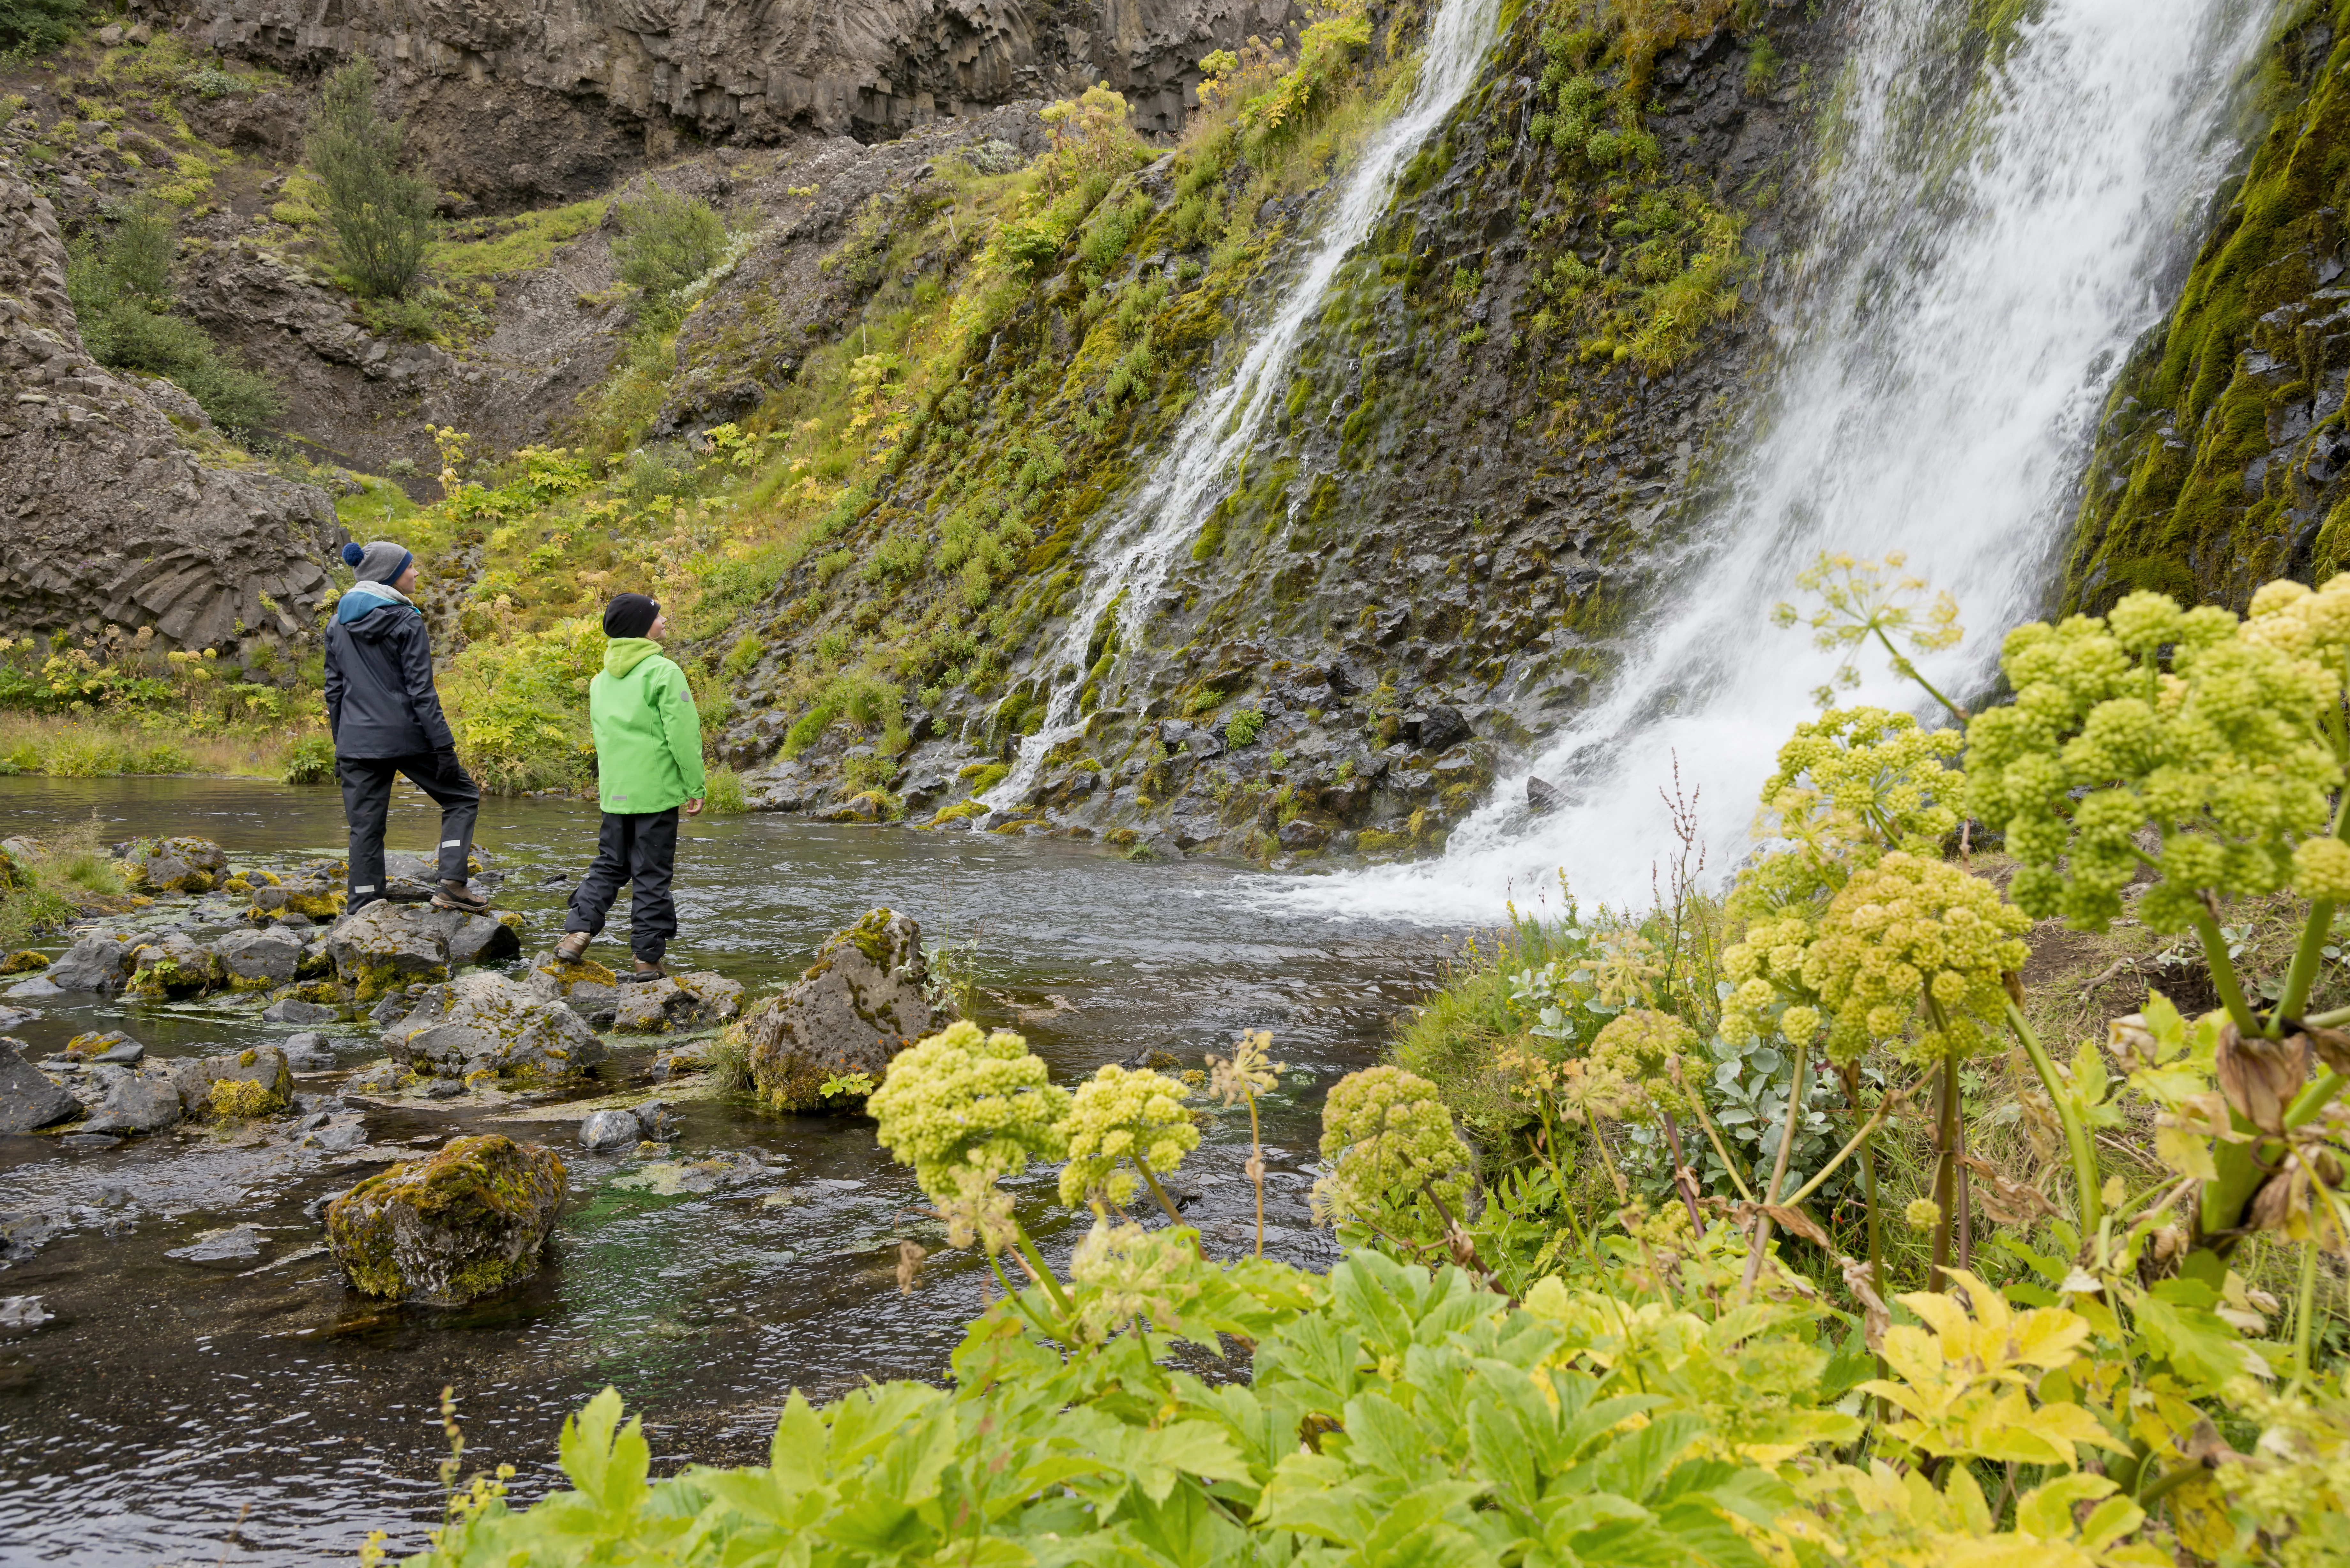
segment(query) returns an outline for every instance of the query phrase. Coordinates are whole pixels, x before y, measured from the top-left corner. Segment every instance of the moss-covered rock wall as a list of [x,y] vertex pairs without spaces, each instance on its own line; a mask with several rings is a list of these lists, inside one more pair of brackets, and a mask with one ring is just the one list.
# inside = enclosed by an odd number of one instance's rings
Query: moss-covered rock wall
[[2168,321],[2139,345],[2110,395],[2095,445],[2061,592],[2064,609],[2100,612],[2134,589],[2156,588],[2186,601],[2242,605],[2256,584],[2282,576],[2319,580],[2350,564],[2350,429],[2345,429],[2345,386],[2350,376],[2350,286],[2345,286],[2343,209],[2350,204],[2350,2],[2302,0],[2288,9],[2263,61],[2258,108],[2272,122],[2241,175],[2221,192],[2217,216]]

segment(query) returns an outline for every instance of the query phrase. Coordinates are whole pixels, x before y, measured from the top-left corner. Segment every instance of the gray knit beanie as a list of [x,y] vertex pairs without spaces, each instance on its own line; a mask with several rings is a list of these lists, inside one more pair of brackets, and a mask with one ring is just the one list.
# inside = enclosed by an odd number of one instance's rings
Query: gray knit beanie
[[354,543],[347,543],[341,552],[346,562],[354,566],[359,582],[390,585],[399,578],[412,561],[412,554],[397,543],[379,539],[363,546]]

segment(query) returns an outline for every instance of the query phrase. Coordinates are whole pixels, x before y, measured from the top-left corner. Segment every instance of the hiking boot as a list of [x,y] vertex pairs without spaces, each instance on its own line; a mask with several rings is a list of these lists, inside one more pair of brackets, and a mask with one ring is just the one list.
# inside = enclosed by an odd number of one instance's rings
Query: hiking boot
[[669,973],[660,962],[640,960],[636,960],[633,971],[627,979],[635,982],[649,982],[669,978]]
[[440,882],[432,898],[432,908],[480,915],[488,912],[491,907],[487,899],[473,892],[463,880],[445,879]]
[[556,961],[567,964],[576,964],[581,961],[592,938],[591,933],[581,931],[568,932],[554,946],[553,956]]

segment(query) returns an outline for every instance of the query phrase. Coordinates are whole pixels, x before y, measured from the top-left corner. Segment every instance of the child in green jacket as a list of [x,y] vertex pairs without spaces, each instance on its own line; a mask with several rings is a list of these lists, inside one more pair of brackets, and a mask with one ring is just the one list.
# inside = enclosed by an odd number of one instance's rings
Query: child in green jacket
[[666,624],[654,599],[628,592],[612,599],[602,618],[608,643],[603,671],[589,683],[589,702],[603,815],[597,856],[570,899],[565,936],[555,949],[557,959],[577,962],[599,931],[624,880],[632,885],[629,927],[636,981],[666,978],[661,960],[678,928],[671,891],[680,811],[697,815],[703,805],[704,777],[699,715],[682,670],[658,648]]

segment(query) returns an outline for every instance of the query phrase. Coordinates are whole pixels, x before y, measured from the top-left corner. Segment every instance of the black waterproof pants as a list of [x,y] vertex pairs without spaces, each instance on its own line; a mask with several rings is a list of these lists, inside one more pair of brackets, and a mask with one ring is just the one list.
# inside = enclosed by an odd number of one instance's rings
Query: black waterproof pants
[[675,862],[680,811],[673,807],[655,814],[604,813],[596,857],[570,898],[566,932],[600,933],[623,881],[631,885],[629,921],[633,956],[639,961],[659,964],[679,928],[671,889]]
[[348,829],[348,909],[353,911],[385,896],[384,836],[395,774],[404,774],[441,807],[442,820],[438,857],[438,878],[465,882],[481,795],[479,786],[460,769],[450,781],[441,778],[433,753],[390,758],[338,758],[338,774],[342,790]]

